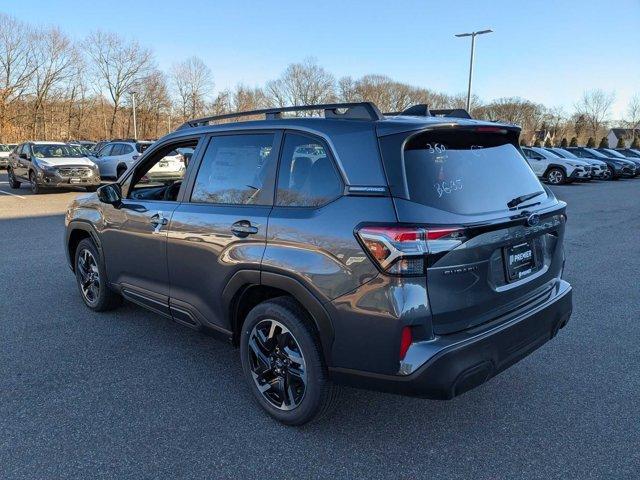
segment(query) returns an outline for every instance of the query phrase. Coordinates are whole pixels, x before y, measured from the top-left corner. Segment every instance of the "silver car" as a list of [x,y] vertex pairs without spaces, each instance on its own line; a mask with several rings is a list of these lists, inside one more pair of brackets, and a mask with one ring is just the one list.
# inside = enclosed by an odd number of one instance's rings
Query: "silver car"
[[112,141],[101,147],[93,158],[94,161],[98,166],[102,178],[118,178],[134,164],[145,150],[153,143],[149,141],[126,141]]

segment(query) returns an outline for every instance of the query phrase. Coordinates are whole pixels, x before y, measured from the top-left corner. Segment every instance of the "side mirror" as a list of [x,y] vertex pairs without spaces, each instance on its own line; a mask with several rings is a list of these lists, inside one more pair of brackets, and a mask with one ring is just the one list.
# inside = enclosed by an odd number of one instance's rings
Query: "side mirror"
[[22,153],[18,156],[22,159],[28,160],[29,159],[27,154],[26,153]]
[[100,187],[97,191],[97,195],[100,202],[104,203],[109,204],[117,208],[119,208],[122,202],[122,193],[120,187],[117,183],[112,183]]

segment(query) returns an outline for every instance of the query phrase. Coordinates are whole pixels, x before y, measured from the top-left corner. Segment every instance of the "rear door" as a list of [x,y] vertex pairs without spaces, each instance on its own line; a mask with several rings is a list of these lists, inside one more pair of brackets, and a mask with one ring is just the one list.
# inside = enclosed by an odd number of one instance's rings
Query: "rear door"
[[171,309],[175,320],[192,325],[206,324],[223,331],[231,331],[228,312],[222,310],[222,294],[230,279],[241,270],[254,273],[259,282],[259,270],[266,243],[267,221],[273,204],[274,182],[281,132],[262,130],[256,131],[210,135],[201,159],[189,164],[194,167],[194,174],[189,180],[184,200],[174,212],[169,226],[167,259],[171,284]]
[[399,221],[403,223],[424,226],[427,241],[426,268],[426,283],[432,311],[435,332],[441,334],[451,333],[496,319],[544,295],[557,283],[563,264],[564,205],[546,191],[517,150],[518,132],[503,128],[470,127],[466,129],[435,130],[413,134],[401,134],[381,138],[381,146]]

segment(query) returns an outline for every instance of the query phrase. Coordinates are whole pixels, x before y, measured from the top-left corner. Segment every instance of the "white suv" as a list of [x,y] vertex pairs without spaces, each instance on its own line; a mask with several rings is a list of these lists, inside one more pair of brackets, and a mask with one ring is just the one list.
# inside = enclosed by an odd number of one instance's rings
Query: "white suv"
[[98,166],[102,178],[118,178],[137,161],[140,155],[153,143],[149,141],[121,140],[114,140],[101,147],[93,159]]
[[527,161],[536,175],[551,184],[561,184],[573,182],[575,180],[590,180],[592,175],[591,167],[588,163],[582,160],[570,159],[566,159],[539,147],[521,147]]

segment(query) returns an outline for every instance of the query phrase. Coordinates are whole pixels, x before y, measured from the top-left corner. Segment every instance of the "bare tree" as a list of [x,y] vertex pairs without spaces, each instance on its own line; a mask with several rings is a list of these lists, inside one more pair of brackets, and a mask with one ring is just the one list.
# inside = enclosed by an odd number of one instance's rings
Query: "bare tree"
[[[78,72],[73,68],[78,59],[78,54],[69,37],[56,28],[37,31],[34,35],[36,67],[32,77],[34,101],[32,107],[32,137],[36,139],[39,116],[44,109],[45,102],[53,89],[72,75]],[[43,121],[44,128],[43,135],[47,136],[46,123]]]
[[[336,96],[334,76],[316,63],[315,59],[307,58],[301,63],[290,64],[278,79],[267,82],[266,87],[266,93],[272,103],[279,106],[305,105],[327,103],[335,101]],[[313,112],[301,112],[302,115],[309,116]]]
[[627,110],[627,121],[626,121],[628,128],[630,128],[632,132],[632,140],[635,140],[638,136],[638,131],[640,128],[640,93],[633,96],[630,100]]
[[576,110],[583,115],[593,137],[596,138],[605,124],[611,107],[615,99],[615,94],[612,92],[606,92],[600,89],[597,89],[584,92],[582,99],[576,105]]
[[113,103],[109,131],[109,136],[113,135],[116,118],[125,96],[144,78],[148,75],[153,66],[153,57],[151,51],[141,46],[136,41],[127,41],[117,34],[97,31],[88,36],[84,43],[84,47],[91,61],[99,89],[107,91]]
[[168,121],[166,126],[161,126],[162,122],[168,114],[171,103],[169,94],[169,90],[166,77],[164,73],[158,70],[154,70],[146,77],[140,81],[137,90],[137,112],[139,136],[142,138],[158,138],[161,134],[168,132]]
[[183,119],[188,117],[192,118],[202,116],[210,92],[213,88],[213,77],[210,68],[199,58],[194,56],[173,65],[171,74],[173,83],[176,90],[179,102],[179,108]]
[[36,67],[35,59],[33,53],[33,35],[31,27],[13,17],[0,13],[0,141],[4,141],[8,110],[12,104],[21,100],[28,88],[31,77]]

